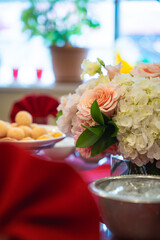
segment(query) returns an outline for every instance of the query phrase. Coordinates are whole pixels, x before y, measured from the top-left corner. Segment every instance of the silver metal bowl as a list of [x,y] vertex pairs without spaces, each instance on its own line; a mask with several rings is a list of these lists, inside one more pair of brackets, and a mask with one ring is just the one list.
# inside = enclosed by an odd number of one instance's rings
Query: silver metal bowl
[[[129,239],[148,239],[152,240],[155,239],[160,239],[160,195],[156,190],[154,196],[148,197],[143,196],[144,192],[142,191],[146,189],[145,184],[153,181],[153,184],[160,184],[160,177],[156,176],[136,175],[125,175],[121,176],[108,177],[97,180],[93,182],[89,185],[90,190],[96,195],[98,196],[99,207],[102,218],[104,222],[111,232],[116,236],[120,238]],[[142,188],[140,197],[136,196],[131,196],[134,191],[127,195],[123,194],[113,194],[113,192],[106,189],[110,183],[114,183],[115,186],[122,186],[128,182],[133,183],[137,182],[141,184]]]

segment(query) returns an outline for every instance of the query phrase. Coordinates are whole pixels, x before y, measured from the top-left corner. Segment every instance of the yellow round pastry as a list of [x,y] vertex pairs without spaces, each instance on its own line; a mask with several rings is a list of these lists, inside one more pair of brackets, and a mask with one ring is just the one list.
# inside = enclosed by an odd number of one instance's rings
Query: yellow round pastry
[[50,135],[43,135],[39,137],[38,136],[37,140],[43,140],[52,139],[54,138]]
[[8,130],[9,126],[8,127],[7,123],[3,122],[5,121],[0,120],[0,138],[6,137],[7,135]]
[[18,140],[22,140],[20,139],[24,138],[25,135],[23,130],[21,128],[17,127],[10,127],[8,130],[7,137],[13,138]]
[[25,137],[31,137],[32,135],[32,130],[29,126],[25,126],[22,125],[18,127],[21,128],[24,132]]
[[39,125],[35,123],[33,123],[29,126],[33,129]]
[[18,140],[13,138],[7,137],[3,137],[5,138],[0,138],[0,141],[16,141]]
[[10,126],[13,127],[18,127],[18,124],[14,122],[15,123],[11,123]]
[[35,140],[36,139],[41,136],[47,134],[47,132],[46,128],[42,127],[38,126],[40,127],[36,126],[38,127],[33,128],[32,132],[32,136]]
[[18,125],[23,125],[30,126],[32,122],[32,116],[29,112],[25,111],[21,111],[17,113],[15,117],[15,120]]
[[34,141],[34,139],[30,137],[26,137],[22,139],[20,140],[22,141]]

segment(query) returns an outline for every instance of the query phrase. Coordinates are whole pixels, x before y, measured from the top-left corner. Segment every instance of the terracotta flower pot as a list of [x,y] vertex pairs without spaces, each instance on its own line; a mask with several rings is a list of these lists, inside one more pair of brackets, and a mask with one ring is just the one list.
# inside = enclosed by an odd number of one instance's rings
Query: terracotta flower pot
[[83,59],[85,59],[87,57],[88,49],[84,48],[80,48],[69,46],[59,47],[55,46],[51,46],[50,48],[51,52],[53,67],[54,75],[55,73],[56,82],[79,82],[81,81],[80,76],[82,72],[81,66]]

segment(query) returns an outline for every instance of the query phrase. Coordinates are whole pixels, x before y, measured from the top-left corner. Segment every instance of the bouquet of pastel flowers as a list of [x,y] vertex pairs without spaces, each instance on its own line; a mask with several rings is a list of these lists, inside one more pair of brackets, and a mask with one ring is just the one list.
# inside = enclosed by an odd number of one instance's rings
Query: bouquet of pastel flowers
[[97,59],[97,62],[83,61],[82,66],[83,71],[81,77],[83,80],[86,73],[93,78],[83,83],[77,88],[73,94],[61,97],[61,102],[58,108],[58,115],[57,124],[62,131],[68,135],[72,134],[74,138],[76,149],[84,158],[91,158],[96,156],[103,157],[107,154],[119,154],[128,159],[139,167],[146,165],[154,169],[155,174],[160,174],[160,87],[160,63],[140,63],[129,72],[125,74],[121,72],[122,65],[120,63],[114,66],[105,64],[101,59]]

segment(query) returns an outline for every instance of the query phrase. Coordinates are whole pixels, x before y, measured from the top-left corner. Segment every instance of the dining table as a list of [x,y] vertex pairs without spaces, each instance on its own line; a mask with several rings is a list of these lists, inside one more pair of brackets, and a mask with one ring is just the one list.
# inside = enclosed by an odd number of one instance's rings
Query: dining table
[[[67,163],[73,167],[81,176],[85,182],[89,185],[92,182],[98,179],[106,177],[111,176],[111,170],[110,159],[110,155],[106,155],[105,157],[101,159],[96,162],[91,159],[90,161],[85,159],[77,154],[77,152],[73,152],[75,153],[72,153],[64,159],[63,159],[57,161],[63,161]],[[118,238],[112,234],[112,233],[103,222],[102,218],[99,224],[100,234],[100,240],[118,240]],[[45,154],[46,153],[42,150],[39,154],[49,161],[52,161],[52,158]],[[94,194],[93,197],[97,203],[98,206],[97,198]]]

